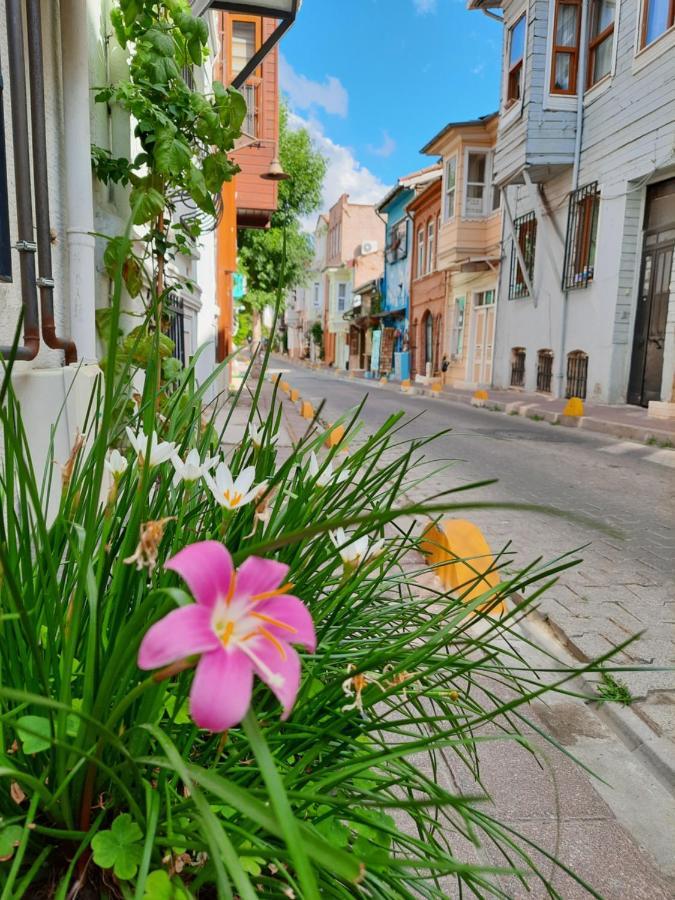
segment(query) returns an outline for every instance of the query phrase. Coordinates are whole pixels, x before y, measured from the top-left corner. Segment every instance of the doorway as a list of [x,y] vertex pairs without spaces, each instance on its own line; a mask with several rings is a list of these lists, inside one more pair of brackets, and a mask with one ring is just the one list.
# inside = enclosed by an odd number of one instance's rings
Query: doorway
[[474,338],[472,352],[471,382],[477,385],[490,386],[492,381],[492,371],[495,324],[495,290],[490,290],[474,293]]
[[675,178],[648,187],[645,217],[645,230],[628,394],[628,403],[644,406],[661,399],[661,386],[663,370],[665,338],[675,247]]

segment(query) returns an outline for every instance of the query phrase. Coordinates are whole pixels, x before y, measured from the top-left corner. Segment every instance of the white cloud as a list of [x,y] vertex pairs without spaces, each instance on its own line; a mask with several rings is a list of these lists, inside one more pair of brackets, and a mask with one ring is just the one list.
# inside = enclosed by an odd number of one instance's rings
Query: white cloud
[[437,0],[413,0],[413,1],[417,14],[424,15],[436,12],[437,4]]
[[[307,128],[314,144],[327,160],[327,174],[324,182],[322,211],[327,212],[343,193],[349,194],[350,201],[356,203],[378,203],[385,195],[389,188],[380,178],[359,162],[350,148],[336,143],[325,134],[321,123],[314,119],[305,119],[293,112],[289,112],[289,124],[291,128]],[[316,213],[303,224],[307,230],[313,230],[316,220]]]
[[324,83],[313,81],[305,76],[297,73],[284,56],[280,55],[280,87],[288,96],[293,107],[297,109],[308,110],[318,107],[328,113],[345,118],[348,112],[349,100],[348,93],[338,78],[327,76]]
[[397,147],[396,141],[384,130],[382,138],[382,142],[379,146],[369,145],[367,146],[368,152],[374,155],[386,158],[390,157],[395,151]]

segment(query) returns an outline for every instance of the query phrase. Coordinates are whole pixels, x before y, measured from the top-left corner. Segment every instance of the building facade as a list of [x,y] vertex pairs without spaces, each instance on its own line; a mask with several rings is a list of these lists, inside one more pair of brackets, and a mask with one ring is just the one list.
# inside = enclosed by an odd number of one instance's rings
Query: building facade
[[385,233],[385,224],[372,205],[350,203],[348,195],[343,194],[329,212],[326,239],[326,261],[324,291],[325,300],[324,319],[324,359],[327,364],[343,369],[349,368],[349,322],[345,315],[351,311],[354,288],[381,276],[383,268],[383,245]]
[[[494,184],[495,152],[498,118],[496,113],[473,120],[449,124],[423,148],[422,153],[441,156],[443,172],[439,200],[440,209],[434,251],[437,255],[437,267],[445,272],[444,330],[441,345],[441,369],[445,383],[461,387],[479,387],[491,384],[495,335],[496,298],[501,259],[501,194]],[[418,228],[418,252],[423,254],[422,237]]]
[[675,351],[675,33],[673,5],[653,0],[569,0],[494,0],[471,0],[473,9],[503,8],[504,32],[501,102],[495,162],[495,181],[504,191],[504,263],[500,274],[494,384],[612,403],[632,403],[672,412]]

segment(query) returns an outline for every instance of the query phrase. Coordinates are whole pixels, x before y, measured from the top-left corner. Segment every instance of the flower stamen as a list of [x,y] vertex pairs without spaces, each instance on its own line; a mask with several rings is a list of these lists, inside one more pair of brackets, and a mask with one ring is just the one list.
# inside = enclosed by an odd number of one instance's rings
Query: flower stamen
[[250,599],[252,603],[257,603],[266,600],[274,598],[278,596],[286,594],[293,590],[294,586],[292,583],[288,583],[278,588],[258,594],[252,595]]
[[283,661],[286,661],[287,655],[283,645],[269,630],[262,626],[258,629],[258,633],[272,644],[278,651]]
[[279,620],[261,613],[251,613],[251,616],[260,620],[268,624],[289,632],[295,634],[297,633],[297,629],[290,625]]

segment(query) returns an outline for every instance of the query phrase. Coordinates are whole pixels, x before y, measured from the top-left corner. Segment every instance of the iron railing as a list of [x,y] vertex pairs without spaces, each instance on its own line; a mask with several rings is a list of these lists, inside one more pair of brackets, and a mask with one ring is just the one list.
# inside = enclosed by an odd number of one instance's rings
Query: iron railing
[[529,295],[526,279],[519,262],[516,250],[516,240],[521,251],[527,270],[527,274],[531,283],[534,272],[535,253],[537,230],[537,224],[536,215],[533,211],[514,220],[514,242],[512,246],[509,289],[509,299],[515,299]]
[[174,344],[173,356],[177,359],[184,365],[186,364],[185,331],[185,317],[183,300],[175,295],[170,295],[165,306],[165,311],[169,319],[169,326],[168,335]]
[[573,351],[568,354],[567,361],[567,371],[566,398],[577,397],[581,399],[586,399],[587,391],[588,355],[582,351]]
[[551,393],[551,385],[553,369],[553,351],[546,349],[538,351],[537,380],[537,391],[547,393]]
[[593,281],[595,264],[598,218],[600,202],[600,194],[597,181],[577,190],[570,195],[562,286],[563,290],[586,288]]
[[523,387],[525,383],[526,352],[524,348],[512,348],[511,380],[510,382],[512,387]]

